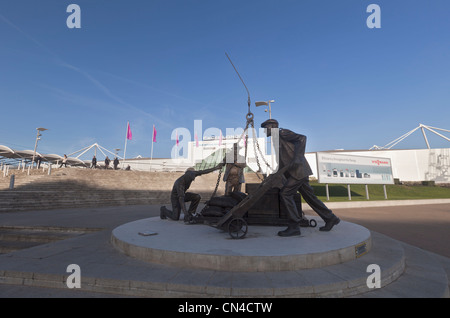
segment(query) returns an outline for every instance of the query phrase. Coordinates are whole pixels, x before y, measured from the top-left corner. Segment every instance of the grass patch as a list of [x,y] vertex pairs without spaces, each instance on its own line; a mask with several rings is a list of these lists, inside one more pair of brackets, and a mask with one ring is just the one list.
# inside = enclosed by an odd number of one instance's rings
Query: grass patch
[[[450,188],[437,186],[409,185],[386,185],[387,197],[388,200],[400,200],[423,199],[435,199],[450,198]],[[328,184],[330,200],[327,202],[349,201],[347,184]],[[350,185],[352,201],[367,201],[366,196],[365,185],[357,184]],[[368,185],[369,195],[369,200],[385,200],[383,188],[383,185]],[[327,201],[326,192],[326,185],[312,181],[311,184],[317,197],[323,201]]]

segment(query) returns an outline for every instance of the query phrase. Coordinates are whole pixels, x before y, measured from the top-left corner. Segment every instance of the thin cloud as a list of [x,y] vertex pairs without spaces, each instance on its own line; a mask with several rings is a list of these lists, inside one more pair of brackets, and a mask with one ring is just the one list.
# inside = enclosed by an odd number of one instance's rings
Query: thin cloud
[[62,59],[56,54],[43,44],[30,35],[24,31],[18,26],[1,14],[0,15],[0,20],[1,20],[8,25],[13,28],[42,49],[47,53],[54,57],[58,66],[64,67],[80,74],[83,76],[98,89],[107,96],[126,108],[131,109],[143,115],[147,116],[156,121],[160,124],[167,127],[171,128],[173,126],[167,122],[158,118],[151,114],[137,107],[126,102],[112,93],[108,88],[95,78],[87,72],[73,65],[66,62]]
[[120,76],[107,72],[101,72],[109,76],[122,81],[135,85],[150,89],[165,95],[169,96],[174,97],[181,100],[197,104],[203,106],[208,106],[204,103],[202,103],[198,101],[194,100],[172,93],[165,91],[145,83],[139,82]]
[[160,124],[162,124],[167,127],[172,127],[172,125],[141,109],[137,107],[126,102],[112,93],[108,88],[95,78],[87,72],[75,66],[65,62],[61,62],[59,65],[74,71],[82,75],[97,88],[101,91],[107,96],[126,108],[131,109],[142,114],[151,118],[156,121]]
[[34,38],[24,31],[19,27],[15,24],[13,23],[4,16],[1,13],[0,16],[0,20],[1,20],[5,23],[13,28],[42,49],[53,56],[54,57],[58,58],[57,54],[56,54],[40,42]]

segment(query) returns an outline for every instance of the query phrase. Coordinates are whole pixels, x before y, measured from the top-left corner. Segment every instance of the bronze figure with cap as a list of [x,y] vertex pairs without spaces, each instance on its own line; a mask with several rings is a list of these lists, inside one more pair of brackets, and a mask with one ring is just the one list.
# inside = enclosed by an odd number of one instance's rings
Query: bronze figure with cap
[[277,129],[279,138],[279,146],[274,148],[277,153],[279,162],[278,170],[285,168],[283,184],[280,188],[280,199],[284,204],[289,221],[287,230],[278,232],[278,236],[293,236],[301,234],[299,224],[302,220],[301,213],[297,208],[294,197],[298,192],[311,207],[325,222],[325,226],[320,228],[321,231],[329,231],[341,221],[320,199],[315,196],[313,189],[309,183],[309,176],[313,174],[311,169],[305,157],[306,140],[306,136],[299,134],[287,129],[281,129],[277,120],[273,119],[269,119],[262,123],[261,127],[266,129],[267,136],[272,136],[272,129]]

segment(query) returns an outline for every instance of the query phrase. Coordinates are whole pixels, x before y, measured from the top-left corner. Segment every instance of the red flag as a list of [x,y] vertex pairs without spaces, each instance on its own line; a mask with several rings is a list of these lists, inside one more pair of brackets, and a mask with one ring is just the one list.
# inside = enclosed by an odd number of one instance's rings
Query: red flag
[[129,122],[127,122],[127,139],[130,140],[132,139],[132,134]]
[[155,128],[155,125],[153,125],[153,138],[152,138],[154,143],[155,141],[156,143],[156,136],[157,132]]
[[195,135],[196,147],[198,147],[199,146],[198,137],[197,133],[195,133]]
[[179,143],[178,132],[176,130],[176,144],[178,147]]

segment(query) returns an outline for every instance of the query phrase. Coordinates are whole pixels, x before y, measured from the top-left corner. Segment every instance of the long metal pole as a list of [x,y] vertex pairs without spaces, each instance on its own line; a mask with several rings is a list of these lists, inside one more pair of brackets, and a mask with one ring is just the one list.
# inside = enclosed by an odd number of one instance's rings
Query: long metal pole
[[34,152],[33,154],[31,166],[33,167],[36,153],[37,145],[39,138],[40,131],[38,130],[37,129],[37,134],[35,143]]
[[126,149],[128,136],[128,132],[129,122],[127,122],[126,136],[125,139],[124,154],[124,158],[122,162],[122,168],[123,170],[124,166],[126,155]]
[[250,94],[248,89],[242,78],[234,65],[227,53],[225,52],[226,55],[229,61],[233,67],[238,76],[245,88],[247,92],[248,96],[248,113],[250,113],[250,109],[251,101]]
[[450,139],[435,131],[429,127],[425,126],[426,129],[445,139],[448,141],[450,141]]
[[150,165],[150,169],[149,169],[151,172],[152,161],[153,157],[153,153],[154,137],[155,127],[153,124],[152,140],[151,155]]
[[430,149],[430,146],[424,130],[424,128],[425,127],[421,126],[422,133],[424,138],[427,145],[427,148]]

